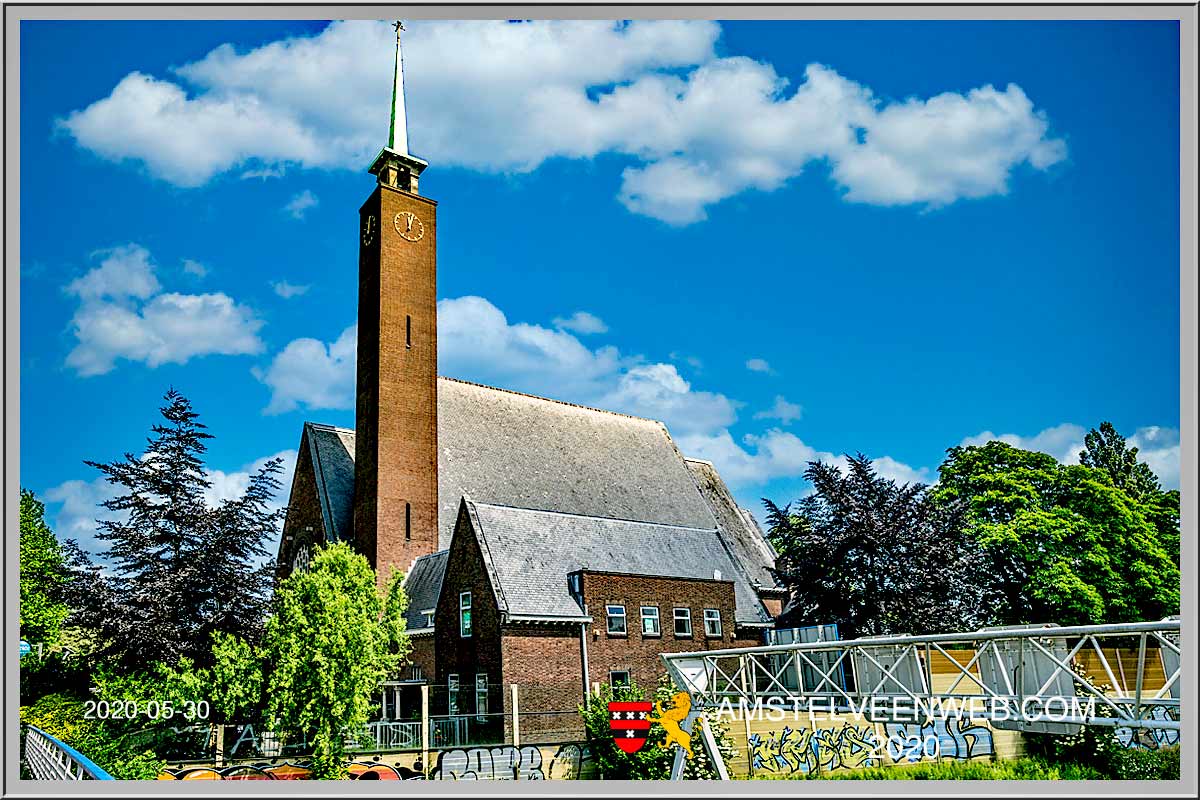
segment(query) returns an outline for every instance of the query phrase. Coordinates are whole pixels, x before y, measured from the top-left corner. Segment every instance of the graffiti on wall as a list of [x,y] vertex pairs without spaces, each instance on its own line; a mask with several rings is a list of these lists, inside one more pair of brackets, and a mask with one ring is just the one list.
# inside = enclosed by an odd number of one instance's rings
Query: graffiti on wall
[[856,724],[846,721],[839,727],[810,728],[785,726],[782,730],[751,734],[748,740],[751,766],[754,771],[781,774],[803,774],[875,766],[886,763],[915,762],[927,759],[946,758],[965,760],[995,753],[992,729],[967,717],[933,719],[926,724],[908,723],[889,723],[878,728],[868,721]]
[[[1127,748],[1152,749],[1175,746],[1180,743],[1180,730],[1156,730],[1122,727],[1115,730],[1115,737],[1122,746]],[[1178,721],[1178,714],[1177,709],[1160,707],[1155,707],[1150,714],[1151,718],[1162,721]]]
[[924,724],[910,723],[887,723],[885,727],[887,735],[886,751],[893,764],[904,760],[913,763],[926,759],[943,758],[966,760],[979,756],[994,754],[994,743],[991,729],[967,717],[944,717],[933,719]]
[[[551,757],[550,750],[533,745],[514,749],[511,745],[447,750],[436,754],[436,765],[429,777],[434,780],[575,780],[585,777],[592,765],[592,754],[587,744],[567,743],[559,746]],[[181,766],[161,772],[158,780],[311,780],[310,764],[304,760],[264,761],[223,766]],[[408,753],[369,760],[353,760],[346,766],[351,780],[425,780],[419,754]]]
[[780,732],[768,732],[765,736],[753,733],[749,738],[750,757],[753,770],[783,774],[805,773],[872,766],[876,761],[878,746],[874,724],[853,725],[847,721],[839,728],[820,728],[816,729],[784,727]]
[[544,780],[542,752],[538,746],[514,747],[510,745],[446,750],[440,754],[434,778],[444,780]]

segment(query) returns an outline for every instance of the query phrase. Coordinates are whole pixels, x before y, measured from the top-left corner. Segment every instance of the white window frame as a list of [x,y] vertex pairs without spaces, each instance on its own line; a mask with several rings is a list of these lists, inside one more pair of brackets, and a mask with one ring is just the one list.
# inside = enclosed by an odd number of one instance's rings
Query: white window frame
[[[625,606],[621,604],[606,604],[606,627],[608,635],[621,636],[626,636],[628,632],[627,616]],[[619,619],[620,621],[620,630],[613,630],[613,623]],[[614,609],[619,609],[619,613],[614,613]]]
[[[640,611],[642,630],[643,636],[661,637],[661,622],[659,610],[658,606],[641,606]],[[653,631],[647,629],[647,621],[652,621],[654,629]],[[653,614],[647,614],[649,610]]]
[[[721,638],[723,635],[722,623],[719,609],[707,608],[703,610],[704,620],[704,628],[706,638]],[[715,622],[715,633],[710,628],[710,623]]]
[[[632,680],[631,671],[627,670],[610,670],[609,677],[610,688],[615,689],[620,685],[627,687],[632,686]],[[625,675],[624,683],[618,684],[613,677],[617,675]]]
[[447,695],[448,703],[447,707],[448,715],[453,716],[458,714],[459,675],[455,673],[448,674],[447,685],[448,692]]
[[470,591],[460,593],[459,607],[460,635],[461,638],[471,638],[472,634],[472,597]]
[[436,613],[436,609],[426,609],[421,612],[423,616],[424,623],[424,627],[430,628],[434,627],[434,618]]
[[[686,638],[691,638],[693,634],[691,620],[691,608],[674,607],[673,612],[673,629],[675,637]],[[679,630],[679,624],[681,621],[686,623],[686,632],[682,633]]]
[[481,723],[485,721],[485,717],[488,697],[488,682],[486,673],[476,673],[475,680],[475,702],[476,720]]

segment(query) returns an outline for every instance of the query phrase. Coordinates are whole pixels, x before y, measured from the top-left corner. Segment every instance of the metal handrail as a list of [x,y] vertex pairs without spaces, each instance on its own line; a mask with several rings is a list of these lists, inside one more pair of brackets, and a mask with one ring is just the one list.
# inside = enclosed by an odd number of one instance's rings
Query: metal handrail
[[110,774],[73,748],[55,737],[32,725],[28,725],[25,741],[25,760],[34,778],[40,780],[115,780]]

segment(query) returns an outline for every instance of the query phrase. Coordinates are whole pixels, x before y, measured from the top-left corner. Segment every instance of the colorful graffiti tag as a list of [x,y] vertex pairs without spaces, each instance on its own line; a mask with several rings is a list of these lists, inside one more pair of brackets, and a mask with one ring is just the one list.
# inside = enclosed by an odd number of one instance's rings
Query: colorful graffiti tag
[[[510,745],[441,751],[437,756],[437,764],[428,777],[434,780],[576,780],[585,777],[593,760],[587,744],[567,743],[558,747],[551,757],[549,749],[531,745],[519,748]],[[309,764],[302,760],[243,763],[226,766],[183,766],[165,770],[158,776],[158,780],[310,780],[311,774]],[[418,755],[410,753],[383,760],[356,760],[347,764],[350,780],[424,780],[423,768]]]
[[[1165,730],[1136,729],[1125,727],[1115,729],[1115,738],[1125,748],[1156,749],[1175,746],[1180,743],[1180,730]],[[1151,711],[1150,716],[1155,719],[1164,721],[1169,720],[1179,721],[1177,710],[1157,707]]]
[[853,725],[846,721],[841,728],[823,728],[813,729],[784,727],[780,732],[768,732],[765,737],[753,733],[749,738],[751,764],[754,770],[776,773],[805,773],[872,766],[879,749],[873,724]]
[[995,753],[991,729],[968,718],[949,718],[930,720],[927,724],[905,723],[889,723],[877,728],[874,723],[864,722],[856,724],[846,721],[839,727],[810,728],[785,726],[782,730],[751,734],[748,740],[752,771],[782,774],[801,774],[860,768],[904,761],[915,762],[926,759],[947,758],[964,760]]
[[887,735],[886,752],[894,764],[904,760],[913,763],[924,759],[945,758],[964,760],[994,753],[994,743],[991,729],[965,717],[936,718],[924,724],[908,723],[887,723],[885,727]]

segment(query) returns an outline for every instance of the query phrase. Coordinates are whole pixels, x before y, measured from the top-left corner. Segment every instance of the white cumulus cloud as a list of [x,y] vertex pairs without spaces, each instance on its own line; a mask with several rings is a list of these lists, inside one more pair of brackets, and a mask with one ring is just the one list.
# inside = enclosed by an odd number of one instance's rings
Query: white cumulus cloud
[[295,219],[300,220],[304,219],[307,211],[319,205],[319,198],[308,189],[294,195],[285,205],[283,210],[290,216]]
[[292,341],[274,357],[267,369],[253,368],[252,374],[271,389],[271,398],[263,413],[276,414],[291,411],[303,406],[312,409],[340,409],[353,408],[355,398],[357,325],[352,325],[344,330],[337,339],[328,344],[313,338],[300,338]]
[[789,402],[781,395],[777,395],[773,404],[770,408],[755,413],[754,419],[775,419],[785,426],[799,419],[803,413],[800,405]]
[[[773,65],[737,55],[717,56],[720,25],[705,21],[544,21],[525,22],[448,21],[412,23],[404,41],[410,139],[416,152],[436,164],[496,172],[529,172],[551,158],[589,159],[611,152],[634,160],[622,173],[617,197],[630,211],[680,226],[702,220],[713,203],[748,190],[773,191],[814,163],[829,164],[832,178],[849,202],[934,206],[1006,192],[1014,169],[1043,170],[1066,158],[1065,142],[1051,135],[1048,118],[1015,83],[892,101],[818,63],[809,64],[795,82],[777,73]],[[139,162],[150,174],[182,186],[199,186],[219,174],[276,175],[291,167],[362,169],[385,139],[394,36],[387,22],[335,22],[319,34],[280,40],[241,52],[228,43],[160,78],[133,71],[103,97],[62,117],[58,124],[83,147],[109,160]]]
[[224,293],[186,294],[162,291],[151,256],[146,249],[134,243],[102,252],[101,264],[68,284],[64,290],[81,301],[70,322],[77,343],[67,356],[66,363],[84,377],[110,372],[118,359],[142,362],[153,368],[166,363],[185,363],[193,357],[214,354],[236,355],[261,353],[263,345],[257,334],[263,323],[249,307],[239,304]]
[[568,317],[557,317],[552,321],[556,327],[574,332],[581,335],[600,334],[608,331],[608,326],[598,317],[586,311],[578,311]]

